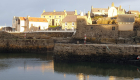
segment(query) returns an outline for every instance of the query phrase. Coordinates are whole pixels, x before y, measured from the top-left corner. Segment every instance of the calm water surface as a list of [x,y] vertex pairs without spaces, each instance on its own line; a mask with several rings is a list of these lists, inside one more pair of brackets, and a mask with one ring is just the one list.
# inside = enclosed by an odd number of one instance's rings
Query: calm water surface
[[140,70],[139,72],[140,67],[136,66],[128,65],[118,65],[112,64],[86,63],[58,63],[53,61],[53,59],[52,54],[0,54],[0,80],[140,80]]

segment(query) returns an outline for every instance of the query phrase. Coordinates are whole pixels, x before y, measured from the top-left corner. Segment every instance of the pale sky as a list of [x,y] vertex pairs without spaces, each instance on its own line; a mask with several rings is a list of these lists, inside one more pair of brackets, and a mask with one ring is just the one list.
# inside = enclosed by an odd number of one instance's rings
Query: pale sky
[[126,9],[127,12],[129,9],[129,4],[130,6],[130,10],[136,10],[140,11],[139,4],[140,6],[140,0],[0,0],[1,1],[0,4],[0,26],[5,26],[6,23],[6,26],[12,26],[12,20],[14,16],[19,16],[26,17],[28,15],[32,17],[40,17],[44,9],[47,13],[47,11],[53,11],[55,9],[57,11],[63,11],[65,9],[67,11],[74,11],[76,9],[79,14],[81,9],[82,12],[83,11],[85,10],[86,14],[89,11],[91,11],[91,6],[93,6],[95,8],[108,8],[108,5],[110,8],[113,1],[116,7],[120,7],[118,6],[122,5],[122,8]]

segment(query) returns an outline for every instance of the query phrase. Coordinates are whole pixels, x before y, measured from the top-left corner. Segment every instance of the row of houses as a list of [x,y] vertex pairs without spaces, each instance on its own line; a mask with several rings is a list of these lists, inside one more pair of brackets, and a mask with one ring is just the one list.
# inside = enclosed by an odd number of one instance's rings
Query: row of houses
[[117,8],[113,2],[111,6],[112,7],[104,8],[93,8],[93,5],[91,8],[91,16],[92,18],[96,16],[110,17],[115,17],[119,14],[133,14],[136,16],[134,17],[139,17],[139,11],[135,10],[129,10],[127,13],[125,9],[123,9],[121,5],[118,7]]
[[15,28],[16,31],[20,32],[31,31],[46,30],[50,27],[48,26],[60,26],[62,30],[63,29],[76,29],[77,25],[77,22],[76,21],[78,16],[84,16],[87,19],[88,23],[88,24],[92,24],[92,22],[90,16],[90,12],[89,10],[88,15],[84,15],[82,11],[80,14],[81,15],[77,15],[77,10],[73,11],[65,11],[67,10],[61,11],[55,11],[55,10],[52,12],[45,12],[45,9],[41,15],[41,18],[26,16],[28,17],[15,17],[15,15],[12,21],[12,27]]
[[[130,13],[135,15],[135,17],[138,16],[139,15],[139,11],[132,11],[126,12],[126,10],[121,7],[123,6],[115,7],[114,3],[112,3],[111,7],[105,8],[93,8],[93,6],[91,7],[91,11],[87,11],[89,12],[85,14],[82,12],[79,13],[81,14],[77,14],[77,10],[71,11],[65,11],[67,10],[61,11],[57,11],[55,10],[51,12],[47,12],[44,10],[43,9],[43,13],[42,13],[40,18],[27,16],[28,17],[14,17],[12,21],[13,21],[12,23],[12,27],[16,29],[15,30],[19,32],[32,31],[45,30],[52,26],[54,27],[59,26],[60,28],[65,30],[70,29],[76,29],[77,27],[77,19],[79,16],[83,16],[86,20],[88,25],[91,25],[93,21],[92,20],[93,17],[97,16],[101,16],[110,18],[115,17],[117,18],[119,14],[121,17],[119,22],[117,22],[121,27],[122,29],[120,30],[124,29],[125,24],[127,24],[128,28],[127,28],[128,30],[132,30],[132,28],[130,29],[129,26],[134,24],[134,21],[131,21],[134,16],[129,15],[129,16],[126,14],[130,14]],[[125,20],[123,20],[127,18],[131,20],[129,21]],[[125,22],[121,22],[121,20],[123,21]]]
[[27,16],[28,17],[15,17],[15,15],[12,21],[12,27],[16,29],[15,30],[19,32],[32,31],[44,30],[48,28],[48,21],[44,18],[39,18]]

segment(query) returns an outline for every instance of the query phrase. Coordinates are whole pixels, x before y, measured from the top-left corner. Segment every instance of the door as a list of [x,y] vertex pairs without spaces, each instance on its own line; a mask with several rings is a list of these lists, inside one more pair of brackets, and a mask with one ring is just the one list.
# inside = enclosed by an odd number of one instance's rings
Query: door
[[52,19],[52,25],[54,25],[54,19]]

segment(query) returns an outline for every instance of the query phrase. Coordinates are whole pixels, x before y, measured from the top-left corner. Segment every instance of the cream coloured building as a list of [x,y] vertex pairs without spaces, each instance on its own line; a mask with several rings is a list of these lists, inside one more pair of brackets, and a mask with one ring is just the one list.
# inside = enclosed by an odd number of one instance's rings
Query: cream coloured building
[[77,18],[79,17],[83,17],[87,20],[87,24],[92,24],[92,21],[90,16],[90,12],[89,10],[87,15],[84,15],[81,11],[80,15],[67,15],[62,21],[62,29],[68,30],[66,29],[72,29],[72,30],[77,28]]
[[135,15],[133,14],[120,14],[120,16],[119,14],[117,18],[118,26],[118,30],[121,31],[133,31],[134,27],[135,19]]
[[77,10],[73,11],[65,11],[67,10],[61,11],[55,11],[55,10],[52,12],[46,12],[45,9],[41,15],[41,18],[46,18],[50,26],[53,26],[51,25],[56,26],[62,26],[62,20],[68,15],[77,15]]
[[120,7],[115,7],[113,2],[111,7],[109,7],[108,12],[108,17],[115,17],[119,14],[125,14],[125,9],[122,9],[121,5]]

